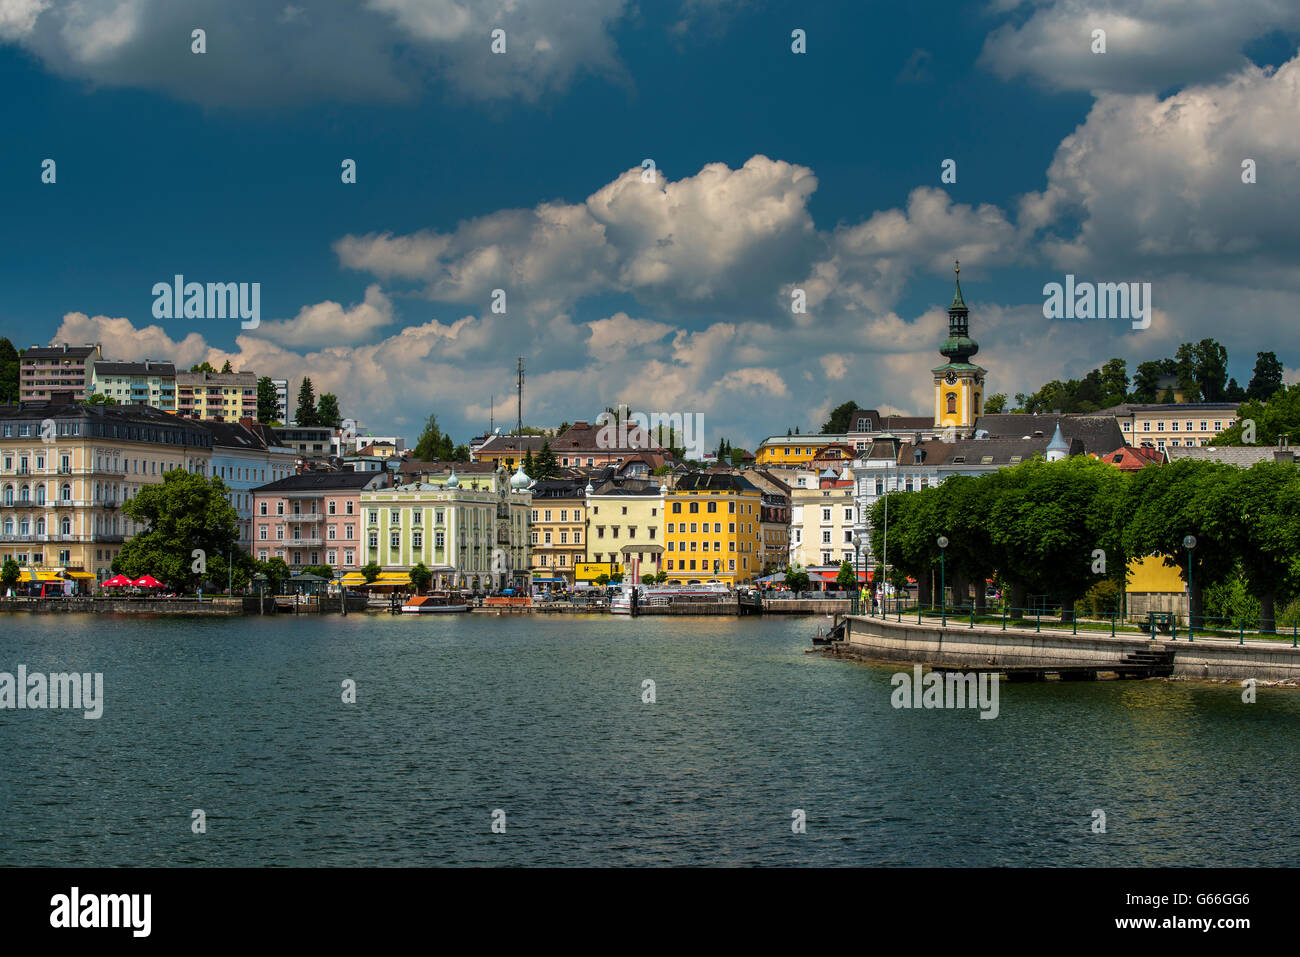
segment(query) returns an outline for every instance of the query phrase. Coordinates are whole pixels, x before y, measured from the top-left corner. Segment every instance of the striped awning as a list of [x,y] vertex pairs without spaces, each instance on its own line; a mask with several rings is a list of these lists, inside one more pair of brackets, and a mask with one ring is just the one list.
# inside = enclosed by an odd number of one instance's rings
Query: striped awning
[[28,570],[21,570],[19,577],[19,582],[57,582],[62,580],[58,575],[50,573],[33,573]]

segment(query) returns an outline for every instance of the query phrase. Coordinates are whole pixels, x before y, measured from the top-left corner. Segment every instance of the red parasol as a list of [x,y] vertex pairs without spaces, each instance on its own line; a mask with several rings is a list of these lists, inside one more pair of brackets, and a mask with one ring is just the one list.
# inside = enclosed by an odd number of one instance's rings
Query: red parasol
[[123,587],[132,585],[132,581],[124,575],[119,574],[102,582],[100,587]]
[[129,583],[135,587],[160,588],[166,587],[163,584],[149,575],[146,575]]

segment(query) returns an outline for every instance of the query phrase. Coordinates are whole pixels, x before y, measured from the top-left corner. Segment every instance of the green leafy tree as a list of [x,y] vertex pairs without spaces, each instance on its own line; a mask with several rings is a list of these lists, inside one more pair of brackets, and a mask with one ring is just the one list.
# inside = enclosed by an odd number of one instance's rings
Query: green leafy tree
[[93,406],[101,405],[108,406],[115,406],[119,404],[117,398],[100,393],[95,393],[85,400],[85,404]]
[[1300,439],[1300,383],[1278,390],[1267,401],[1249,400],[1238,409],[1237,418],[1232,427],[1219,434],[1210,444],[1218,446],[1239,446],[1245,444],[1243,432],[1247,422],[1254,423],[1256,445],[1275,445],[1282,436],[1289,436],[1291,441]]
[[1169,359],[1146,361],[1138,365],[1133,380],[1133,391],[1130,397],[1133,402],[1152,404],[1160,400],[1159,382],[1163,377],[1176,374],[1178,365]]
[[836,579],[836,585],[839,590],[855,590],[857,586],[857,577],[854,571],[853,564],[850,560],[842,560]]
[[1095,554],[1109,532],[1105,517],[1112,512],[1099,506],[1104,494],[1113,492],[1116,470],[1098,460],[1082,456],[1051,464],[1038,458],[984,478],[997,479],[996,500],[988,511],[989,532],[1000,571],[1036,594],[1047,595],[1060,601],[1067,616],[1098,579]]
[[433,578],[433,574],[424,563],[420,562],[410,569],[409,575],[411,582],[418,594],[423,594],[427,589]]
[[268,579],[266,587],[270,594],[279,594],[284,583],[292,577],[291,569],[283,559],[277,556],[265,561],[255,561],[254,571],[263,575]]
[[809,590],[811,585],[809,576],[804,568],[796,563],[791,565],[785,573],[785,583],[791,590],[799,592]]
[[309,427],[319,425],[314,387],[309,377],[304,377],[300,385],[295,416],[296,421],[299,426]]
[[382,571],[381,566],[374,562],[371,562],[361,568],[361,572],[366,583],[372,583],[378,578]]
[[1111,358],[1099,369],[1099,384],[1104,394],[1109,398],[1115,398],[1114,404],[1119,404],[1123,402],[1128,390],[1129,382],[1127,371],[1127,362],[1122,358]]
[[228,358],[224,363],[221,370],[221,374],[229,374],[233,373],[233,369]]
[[1236,564],[1241,526],[1236,498],[1241,474],[1235,467],[1211,461],[1178,460],[1159,468],[1144,469],[1132,474],[1129,489],[1134,504],[1123,534],[1125,551],[1132,556],[1161,555],[1165,565],[1176,568],[1186,583],[1188,576],[1188,556],[1182,542],[1187,535],[1195,536],[1197,544],[1191,555],[1192,571],[1191,614],[1201,616],[1201,593],[1206,585],[1226,577]]
[[278,419],[278,398],[276,388],[270,376],[262,376],[257,383],[257,417],[259,422],[269,423]]
[[339,428],[343,422],[336,395],[332,393],[325,393],[320,396],[317,406],[316,415],[318,425]]
[[1006,406],[1007,396],[1002,393],[996,393],[989,396],[985,399],[983,411],[986,414],[999,414],[1004,412]]
[[206,580],[214,587],[222,591],[228,588],[233,592],[243,591],[251,584],[252,576],[257,571],[257,564],[250,554],[237,548],[231,557],[226,552],[211,556],[207,560]]
[[610,582],[610,576],[603,572],[594,579],[595,584],[601,587],[607,586]]
[[548,442],[545,440],[534,461],[534,473],[528,473],[533,478],[539,481],[546,479],[556,478],[561,474],[557,459]]
[[127,541],[112,563],[112,568],[133,578],[149,574],[177,590],[195,587],[205,576],[204,572],[194,571],[194,550],[201,550],[207,564],[236,549],[238,541],[238,514],[226,499],[228,489],[220,479],[211,479],[176,468],[166,474],[161,483],[144,486],[121,506],[121,511],[146,530]]
[[[1212,338],[1205,338],[1191,347],[1192,373],[1199,399],[1206,402],[1224,401],[1228,378],[1228,355],[1225,347]],[[1186,395],[1187,401],[1193,401],[1192,396]]]
[[452,455],[453,460],[460,462],[468,461],[471,454],[466,444],[459,444],[454,447]]
[[[1203,595],[1204,620],[1207,627],[1234,629],[1241,627],[1253,629],[1261,626],[1262,617],[1261,601],[1251,593],[1246,576],[1238,569],[1225,580],[1207,585]],[[1275,624],[1270,613],[1268,620],[1263,626],[1263,630],[1275,631]]]
[[327,564],[306,566],[302,569],[303,573],[312,574],[330,580],[334,579],[334,572],[331,566]]
[[12,556],[5,558],[2,568],[0,566],[0,584],[6,589],[13,588],[18,582],[21,572],[21,568]]
[[19,401],[20,391],[20,379],[19,372],[20,364],[18,351],[8,338],[0,337],[0,404],[15,404]]
[[522,467],[525,474],[535,477],[536,469],[534,460],[530,450],[526,449]]
[[455,448],[450,437],[442,433],[437,422],[436,414],[430,414],[418,439],[412,454],[417,461],[449,460],[454,458]]
[[206,360],[202,362],[191,366],[189,371],[192,373],[203,372],[203,373],[216,374],[218,370]]
[[1258,602],[1262,629],[1268,631],[1274,630],[1276,606],[1279,600],[1283,602],[1296,593],[1300,584],[1300,474],[1292,463],[1261,462],[1238,474],[1229,504],[1236,509],[1237,531],[1231,538],[1250,593]]
[[1273,351],[1258,352],[1253,375],[1246,389],[1246,398],[1265,402],[1283,387],[1283,366]]

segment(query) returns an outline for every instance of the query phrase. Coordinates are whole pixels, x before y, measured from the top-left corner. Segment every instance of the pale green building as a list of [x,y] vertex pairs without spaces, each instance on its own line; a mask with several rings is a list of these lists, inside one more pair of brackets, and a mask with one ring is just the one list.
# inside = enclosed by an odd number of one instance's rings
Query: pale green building
[[360,504],[365,537],[363,543],[364,563],[375,562],[386,571],[405,572],[421,562],[433,573],[432,589],[467,588],[482,592],[512,587],[529,590],[531,482],[521,471],[510,477],[502,470],[462,484],[454,472],[438,484],[422,482],[362,492]]

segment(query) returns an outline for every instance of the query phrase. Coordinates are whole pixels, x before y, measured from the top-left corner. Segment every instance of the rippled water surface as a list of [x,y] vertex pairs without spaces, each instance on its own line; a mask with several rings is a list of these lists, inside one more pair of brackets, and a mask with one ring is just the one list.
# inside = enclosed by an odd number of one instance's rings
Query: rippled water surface
[[[271,617],[224,621],[0,615],[0,671],[103,672],[106,708],[97,722],[76,711],[0,711],[0,864],[19,865],[817,864],[822,865],[1295,865],[1300,862],[1299,693],[1263,688],[1250,706],[1233,686],[1145,682],[1001,684],[999,718],[980,721],[977,711],[896,710],[889,704],[894,670],[804,654],[817,619],[403,616],[354,615],[345,618]],[[191,834],[191,811],[206,811],[207,834]],[[343,679],[356,680],[357,704],[341,702]],[[1106,812],[1106,834],[1090,833],[1094,808]],[[506,833],[491,832],[493,810],[505,811]],[[642,703],[643,680],[654,680],[657,702]],[[806,834],[791,832],[795,809],[806,813]]]

